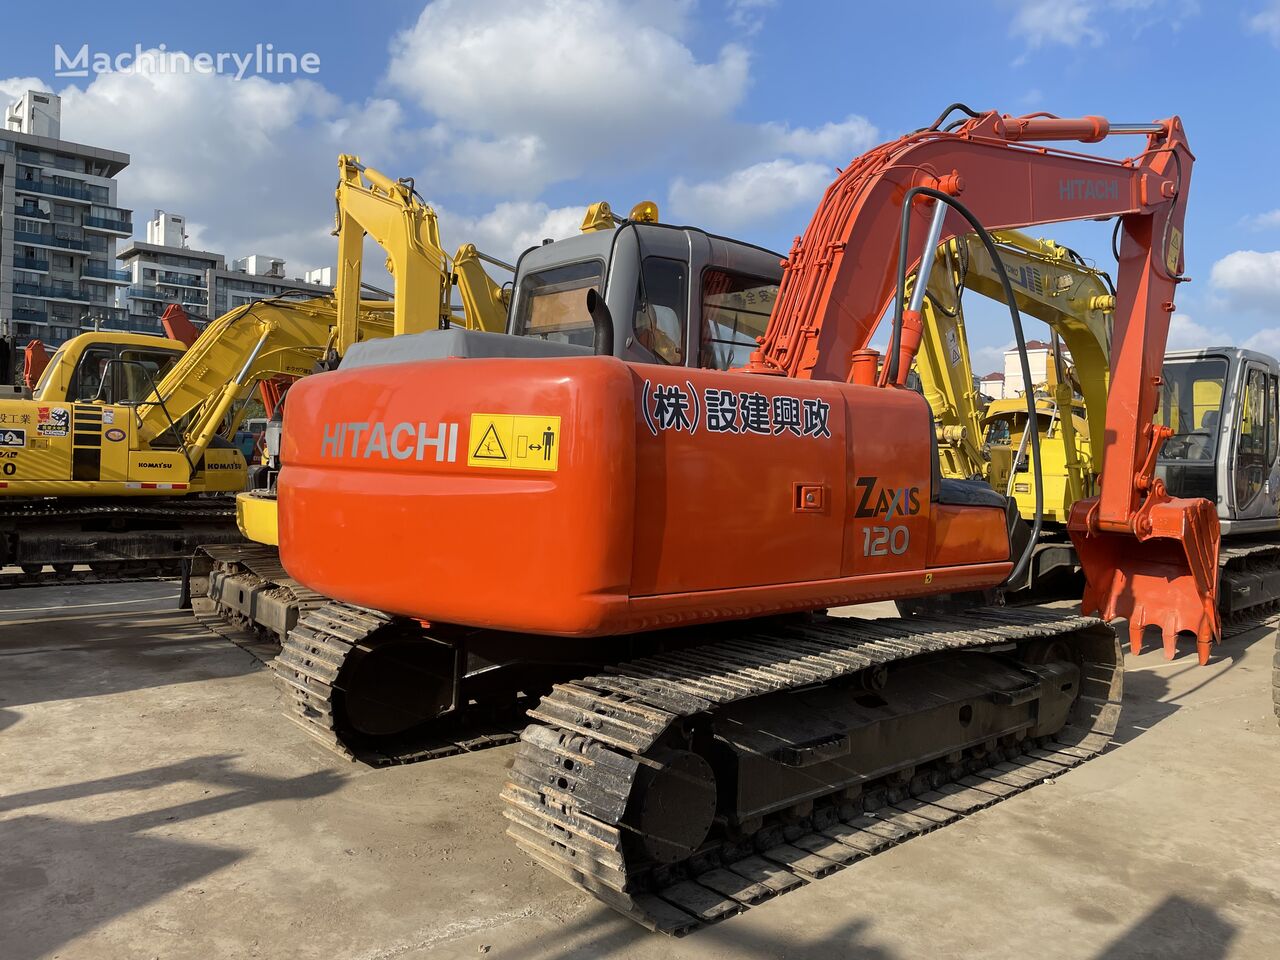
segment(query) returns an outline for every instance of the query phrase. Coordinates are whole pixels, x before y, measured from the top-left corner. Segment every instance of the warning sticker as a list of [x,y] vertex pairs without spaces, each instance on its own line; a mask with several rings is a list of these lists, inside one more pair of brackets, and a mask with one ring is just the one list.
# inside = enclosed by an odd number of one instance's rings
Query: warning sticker
[[558,467],[560,428],[560,416],[547,416],[480,414],[472,414],[468,446],[468,466],[543,471],[556,471]]
[[947,346],[950,364],[953,366],[957,365],[961,359],[961,352],[958,341],[957,331],[953,328],[948,328],[945,333],[945,338]]

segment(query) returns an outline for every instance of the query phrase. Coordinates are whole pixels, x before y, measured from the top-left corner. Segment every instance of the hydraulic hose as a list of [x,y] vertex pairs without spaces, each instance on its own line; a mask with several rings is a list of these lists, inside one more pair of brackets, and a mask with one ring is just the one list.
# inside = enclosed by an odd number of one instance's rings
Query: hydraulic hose
[[[981,240],[998,272],[1011,318],[1018,350],[1028,413],[1028,424],[1036,424],[1037,416],[1023,328],[1013,288],[997,247],[989,233],[969,209],[951,195],[929,187],[917,186],[908,191],[903,202],[894,315],[888,362],[888,382],[897,383],[900,361],[900,350],[904,316],[911,208],[914,197],[925,196],[948,205],[967,221]],[[1033,472],[1035,500],[1035,512],[1030,539],[1004,584],[1015,582],[1025,573],[1041,531],[1043,514],[1043,485],[1038,428],[1029,431],[1032,458],[1036,467]],[[917,277],[917,284],[926,278]]]

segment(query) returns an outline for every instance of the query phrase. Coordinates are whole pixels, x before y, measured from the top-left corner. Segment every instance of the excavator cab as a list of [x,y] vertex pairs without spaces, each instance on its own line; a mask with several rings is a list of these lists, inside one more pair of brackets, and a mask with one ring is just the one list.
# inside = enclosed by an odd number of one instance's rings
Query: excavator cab
[[1172,430],[1158,457],[1156,474],[1175,496],[1203,498],[1216,505],[1223,535],[1274,532],[1280,525],[1280,453],[1278,449],[1280,365],[1272,356],[1233,347],[1169,352],[1165,361],[1156,422]]
[[592,288],[602,295],[614,322],[614,355],[626,360],[727,370],[745,365],[768,321],[781,277],[781,255],[745,243],[714,236],[697,229],[627,221],[612,233],[593,232],[527,251],[518,264],[516,289],[508,329],[511,335],[558,341],[589,349],[594,345],[593,323],[585,302],[585,291]]
[[605,307],[612,326],[612,355],[629,362],[725,370],[745,366],[768,321],[782,275],[781,255],[747,243],[716,236],[694,228],[626,220],[614,230],[598,230],[528,249],[519,259],[505,336],[457,327],[352,345],[341,368],[453,357],[521,357],[586,356],[597,352],[597,330],[587,303],[587,293],[593,290]]
[[35,400],[75,402],[137,403],[146,397],[186,350],[180,341],[151,336],[104,331],[100,333],[86,333],[70,339],[60,347],[46,366],[33,391]]

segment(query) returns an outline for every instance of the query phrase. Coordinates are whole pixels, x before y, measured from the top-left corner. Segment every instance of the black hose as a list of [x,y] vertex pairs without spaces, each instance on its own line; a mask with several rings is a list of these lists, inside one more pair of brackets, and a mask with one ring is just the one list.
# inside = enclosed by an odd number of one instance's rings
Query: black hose
[[911,206],[915,196],[926,196],[948,205],[966,219],[983,243],[999,274],[1010,314],[1018,350],[1027,406],[1032,458],[1035,464],[1034,476],[1035,512],[1031,535],[1025,549],[1004,583],[1015,582],[1020,579],[1029,564],[1042,527],[1043,511],[1043,483],[1038,430],[1033,428],[1038,422],[1024,334],[1013,288],[997,247],[989,233],[968,208],[948,194],[932,188],[917,186],[908,191],[903,201],[897,282],[887,381],[896,383],[899,369],[908,258]]
[[954,111],[959,110],[966,114],[969,118],[978,118],[981,114],[973,110],[965,104],[961,102],[953,102],[945,108],[935,121],[928,128],[921,128],[924,130],[934,131],[939,129],[943,123]]

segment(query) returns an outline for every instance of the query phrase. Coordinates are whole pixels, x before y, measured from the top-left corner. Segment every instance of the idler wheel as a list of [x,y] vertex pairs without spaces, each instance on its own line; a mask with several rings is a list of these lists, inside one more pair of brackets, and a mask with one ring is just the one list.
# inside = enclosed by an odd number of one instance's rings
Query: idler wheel
[[638,830],[644,850],[653,859],[661,863],[673,863],[688,858],[706,839],[715,815],[717,791],[714,773],[709,763],[698,754],[686,750],[665,749],[651,756],[661,767],[642,766],[634,801],[634,825]]

